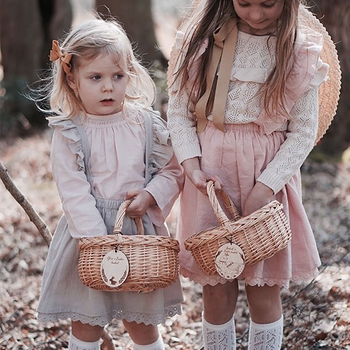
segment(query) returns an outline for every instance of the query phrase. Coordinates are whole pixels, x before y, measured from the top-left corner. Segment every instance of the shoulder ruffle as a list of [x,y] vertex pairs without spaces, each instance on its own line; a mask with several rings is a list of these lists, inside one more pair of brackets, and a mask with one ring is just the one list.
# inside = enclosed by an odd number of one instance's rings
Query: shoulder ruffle
[[[327,79],[329,65],[323,62],[320,58],[323,45],[323,39],[322,35],[309,30],[307,31],[301,29],[298,34],[295,45],[295,56],[292,67],[289,74],[286,82],[285,101],[285,106],[288,113],[290,113],[295,104],[304,94],[310,88],[318,86]],[[267,116],[265,110],[254,123],[261,125],[266,133],[271,133],[288,120],[288,118],[280,114],[273,120]]]
[[159,112],[152,110],[148,110],[152,120],[152,145],[149,162],[149,174],[152,176],[158,172],[161,169],[169,162],[173,155],[173,150],[171,144],[170,138],[170,134],[166,126],[166,122],[160,116]]
[[70,151],[76,156],[76,161],[80,170],[85,171],[84,157],[82,141],[79,133],[77,129],[77,124],[81,124],[80,117],[76,117],[72,120],[68,119],[53,120],[49,120],[48,126],[54,128],[58,128],[60,132],[64,137],[68,139]]
[[[187,51],[188,44],[183,45],[186,36],[185,32],[181,31],[177,31],[175,38],[175,40],[170,57],[169,63],[168,74],[168,85],[169,89],[175,92],[179,89],[180,85],[180,79],[174,80],[174,75],[178,70],[180,66],[184,59],[185,55]],[[194,74],[197,70],[200,62],[201,57],[206,50],[208,45],[208,39],[203,41],[196,54],[192,59],[189,65],[190,68],[188,72],[189,76],[188,80],[189,84],[194,80]]]
[[295,44],[295,59],[287,80],[286,89],[286,97],[288,97],[293,105],[309,88],[319,86],[322,82],[326,80],[328,71],[328,64],[322,62],[320,58],[323,45],[323,39],[322,35],[315,32],[307,31],[300,31]]

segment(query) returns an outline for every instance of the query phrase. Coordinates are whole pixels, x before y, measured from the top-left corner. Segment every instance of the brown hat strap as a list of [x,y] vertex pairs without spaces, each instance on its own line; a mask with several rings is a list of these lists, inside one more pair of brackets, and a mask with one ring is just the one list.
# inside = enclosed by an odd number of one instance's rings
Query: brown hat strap
[[210,61],[206,82],[206,90],[197,103],[195,108],[195,112],[197,119],[197,131],[200,132],[204,130],[207,124],[206,111],[216,72],[218,75],[218,79],[215,93],[213,109],[213,122],[216,128],[224,132],[224,119],[228,88],[236,43],[238,33],[237,22],[237,18],[230,18],[219,30],[214,33],[214,45]]

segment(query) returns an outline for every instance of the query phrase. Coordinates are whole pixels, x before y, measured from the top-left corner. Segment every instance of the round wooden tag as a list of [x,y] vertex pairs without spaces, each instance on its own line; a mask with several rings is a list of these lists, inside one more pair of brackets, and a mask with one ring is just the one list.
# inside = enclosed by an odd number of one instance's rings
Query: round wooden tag
[[234,279],[238,277],[242,272],[245,266],[245,260],[244,253],[241,248],[237,245],[232,243],[227,243],[220,247],[217,252],[215,260],[215,264],[218,274],[226,279]]
[[110,287],[115,288],[120,286],[126,279],[129,273],[129,263],[127,258],[123,252],[119,250],[111,250],[106,254],[102,260],[101,265],[101,276],[104,283]]

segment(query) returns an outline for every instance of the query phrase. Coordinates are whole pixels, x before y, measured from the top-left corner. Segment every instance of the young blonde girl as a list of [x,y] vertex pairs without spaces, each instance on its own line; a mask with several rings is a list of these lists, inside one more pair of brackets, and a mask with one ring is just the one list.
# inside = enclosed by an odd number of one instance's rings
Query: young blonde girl
[[[169,140],[169,134],[162,120],[151,108],[155,95],[155,86],[147,72],[136,59],[126,34],[119,24],[112,20],[105,21],[97,18],[82,24],[71,31],[60,44],[55,40],[49,57],[53,62],[50,82],[46,90],[50,105],[46,112],[50,114],[49,125],[54,128],[51,154],[53,175],[61,198],[64,214],[59,223],[50,246],[44,272],[41,294],[38,309],[39,320],[50,321],[71,318],[72,328],[69,343],[69,349],[79,350],[100,349],[100,339],[104,326],[114,318],[122,320],[134,343],[134,349],[160,350],[165,348],[157,327],[168,317],[181,313],[182,292],[178,281],[166,288],[147,293],[129,292],[102,292],[88,288],[80,282],[78,274],[78,239],[82,237],[103,236],[112,233],[117,210],[122,202],[129,198],[132,202],[127,208],[124,223],[125,232],[137,233],[133,218],[141,217],[146,234],[169,235],[164,222],[182,187],[183,181],[182,170],[175,158]],[[151,145],[148,155],[146,144]],[[147,133],[147,123],[151,126]]]
[[[181,246],[180,262],[182,274],[203,286],[203,338],[205,350],[236,349],[236,340],[234,315],[238,292],[238,279],[226,280],[218,275],[208,276],[203,273],[183,244],[188,237],[195,233],[219,225],[205,191],[208,180],[214,180],[217,192],[224,188],[244,217],[275,199],[282,203],[292,229],[292,240],[288,247],[269,259],[245,268],[239,278],[244,280],[250,315],[249,350],[280,349],[282,344],[283,320],[280,292],[280,287],[288,287],[290,281],[298,281],[314,277],[320,262],[313,234],[301,200],[300,167],[314,145],[318,124],[318,87],[326,78],[328,66],[319,59],[322,46],[322,36],[298,25],[298,15],[307,9],[297,0],[207,0],[199,3],[191,17],[178,32],[170,63],[168,123],[175,153],[187,176],[180,204],[181,211],[179,219],[178,236]],[[234,55],[228,68],[224,62],[226,40],[238,28],[236,44],[226,52]],[[221,63],[212,67],[218,47],[222,49]],[[222,85],[226,78],[227,82],[223,95]]]

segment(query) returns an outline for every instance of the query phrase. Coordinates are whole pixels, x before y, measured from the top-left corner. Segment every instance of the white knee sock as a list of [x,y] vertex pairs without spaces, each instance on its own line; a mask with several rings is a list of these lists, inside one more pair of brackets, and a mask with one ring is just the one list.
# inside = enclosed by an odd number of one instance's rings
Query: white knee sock
[[71,333],[70,334],[68,350],[100,350],[100,340],[99,340],[95,342],[85,342],[78,339]]
[[236,350],[236,337],[234,317],[230,320],[224,324],[220,325],[213,325],[206,321],[202,315],[203,333],[204,350]]
[[157,341],[151,344],[147,345],[139,345],[134,343],[134,345],[133,349],[136,350],[165,350],[163,341],[161,335],[159,335],[159,337]]
[[248,346],[248,350],[280,350],[281,348],[283,336],[283,314],[280,319],[275,322],[268,324],[257,324],[250,320],[250,325]]

